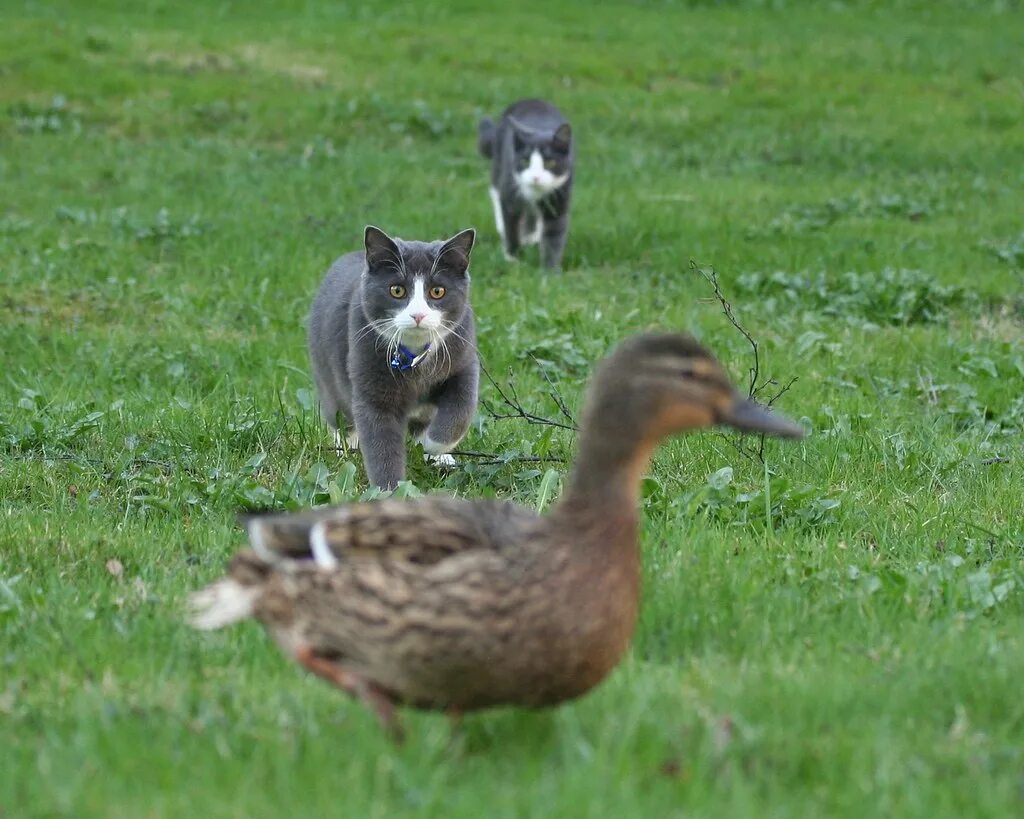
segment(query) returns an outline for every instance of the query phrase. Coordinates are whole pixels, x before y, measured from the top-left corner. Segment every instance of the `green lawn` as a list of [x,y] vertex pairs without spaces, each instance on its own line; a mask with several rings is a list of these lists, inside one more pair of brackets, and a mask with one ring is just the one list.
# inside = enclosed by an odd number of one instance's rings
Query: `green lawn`
[[[0,817],[505,816],[1019,816],[1024,810],[1024,286],[1024,17],[1018,3],[884,3],[458,2],[43,3],[11,0],[0,20]],[[456,738],[438,716],[407,714],[408,744],[395,749],[364,710],[287,663],[255,624],[207,635],[182,622],[184,596],[218,573],[242,540],[233,516],[241,506],[295,507],[363,494],[362,464],[340,462],[315,414],[305,350],[305,315],[323,272],[337,254],[357,247],[367,221],[406,238],[437,238],[476,225],[473,296],[485,365],[535,413],[556,417],[544,371],[575,413],[591,366],[618,339],[643,327],[689,328],[746,384],[752,353],[690,261],[711,270],[760,349],[761,378],[795,382],[776,404],[813,431],[801,444],[767,443],[763,462],[719,433],[694,434],[661,448],[644,487],[645,601],[633,651],[606,683],[582,701],[549,713],[501,711],[470,718]],[[525,94],[551,97],[570,115],[578,141],[577,193],[564,275],[502,261],[475,141],[476,119]],[[421,490],[510,497],[534,506],[552,491],[552,474],[572,455],[573,435],[482,411],[464,448],[498,456],[441,477],[415,459],[411,477]]]

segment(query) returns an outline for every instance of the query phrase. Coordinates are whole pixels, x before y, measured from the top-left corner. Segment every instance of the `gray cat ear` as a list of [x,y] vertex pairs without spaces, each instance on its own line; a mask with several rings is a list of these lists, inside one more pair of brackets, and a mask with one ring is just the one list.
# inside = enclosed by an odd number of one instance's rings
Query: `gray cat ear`
[[369,225],[365,228],[364,241],[367,265],[370,270],[386,262],[400,260],[400,252],[398,247],[392,239],[383,231],[373,225]]
[[513,145],[516,150],[520,150],[527,146],[528,142],[527,138],[534,135],[531,129],[511,116],[507,118],[510,128]]
[[570,124],[567,122],[562,124],[555,130],[552,142],[555,148],[565,151],[568,151],[571,144],[572,133]]
[[444,268],[463,275],[468,270],[470,254],[475,242],[475,230],[471,228],[460,232],[445,242],[438,254],[438,262],[444,261]]

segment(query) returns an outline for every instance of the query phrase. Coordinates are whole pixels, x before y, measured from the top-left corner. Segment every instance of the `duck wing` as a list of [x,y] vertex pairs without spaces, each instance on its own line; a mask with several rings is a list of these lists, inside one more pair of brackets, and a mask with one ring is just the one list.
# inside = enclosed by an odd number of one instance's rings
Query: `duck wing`
[[342,561],[360,557],[425,566],[433,565],[453,555],[475,550],[498,551],[511,544],[520,542],[523,530],[539,519],[532,511],[512,503],[492,500],[468,500],[443,497],[428,497],[412,500],[389,499],[306,510],[295,513],[249,515],[242,519],[254,551],[270,564],[286,560],[311,560],[324,568],[332,568]]

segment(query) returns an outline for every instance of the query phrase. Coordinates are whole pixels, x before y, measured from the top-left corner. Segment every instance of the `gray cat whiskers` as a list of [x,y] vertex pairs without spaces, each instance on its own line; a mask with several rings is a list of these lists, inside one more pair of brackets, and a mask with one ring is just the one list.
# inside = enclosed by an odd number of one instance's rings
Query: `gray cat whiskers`
[[448,453],[465,436],[476,410],[479,373],[472,309],[469,304],[469,261],[476,233],[466,230],[446,241],[422,242],[393,239],[374,226],[366,227],[363,250],[340,257],[329,270],[313,304],[309,326],[310,357],[323,419],[341,442],[339,415],[350,430],[349,445],[360,447],[370,482],[389,490],[406,477],[406,431],[417,434],[429,457],[441,463],[454,463]]
[[560,268],[569,229],[569,214],[574,173],[575,149],[570,125],[558,108],[544,100],[525,99],[509,105],[496,125],[487,117],[480,122],[478,146],[482,155],[492,160],[490,192],[498,232],[501,238],[506,258],[514,259],[524,245],[539,244],[542,264],[551,269]]
[[[367,323],[353,338],[357,342],[366,337],[374,338],[377,349],[380,350],[380,342],[385,342],[384,353],[389,359],[397,350],[399,331],[393,328],[393,323],[391,319],[379,319]],[[389,333],[387,337],[383,333],[386,329]]]

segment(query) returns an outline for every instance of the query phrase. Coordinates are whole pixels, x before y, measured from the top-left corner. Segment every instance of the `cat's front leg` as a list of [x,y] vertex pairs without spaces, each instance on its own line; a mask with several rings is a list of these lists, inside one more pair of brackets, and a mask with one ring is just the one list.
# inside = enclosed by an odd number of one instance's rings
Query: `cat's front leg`
[[551,269],[560,269],[569,227],[569,216],[567,212],[554,218],[544,217],[541,241],[541,260],[544,267]]
[[395,413],[393,408],[357,403],[353,407],[357,435],[369,482],[383,489],[394,489],[398,482],[405,478],[406,461],[405,438],[406,426],[404,416]]
[[455,374],[443,383],[435,398],[437,409],[429,425],[420,438],[425,451],[438,464],[448,466],[454,465],[454,459],[448,454],[466,434],[476,411],[478,386],[478,371],[475,365]]
[[539,210],[533,208],[529,208],[524,211],[522,219],[520,220],[521,228],[521,241],[524,246],[536,245],[540,242],[542,235],[543,221]]
[[510,261],[514,261],[521,248],[521,224],[523,212],[517,201],[511,197],[501,197],[501,211],[504,227],[502,234],[503,246],[506,259]]

